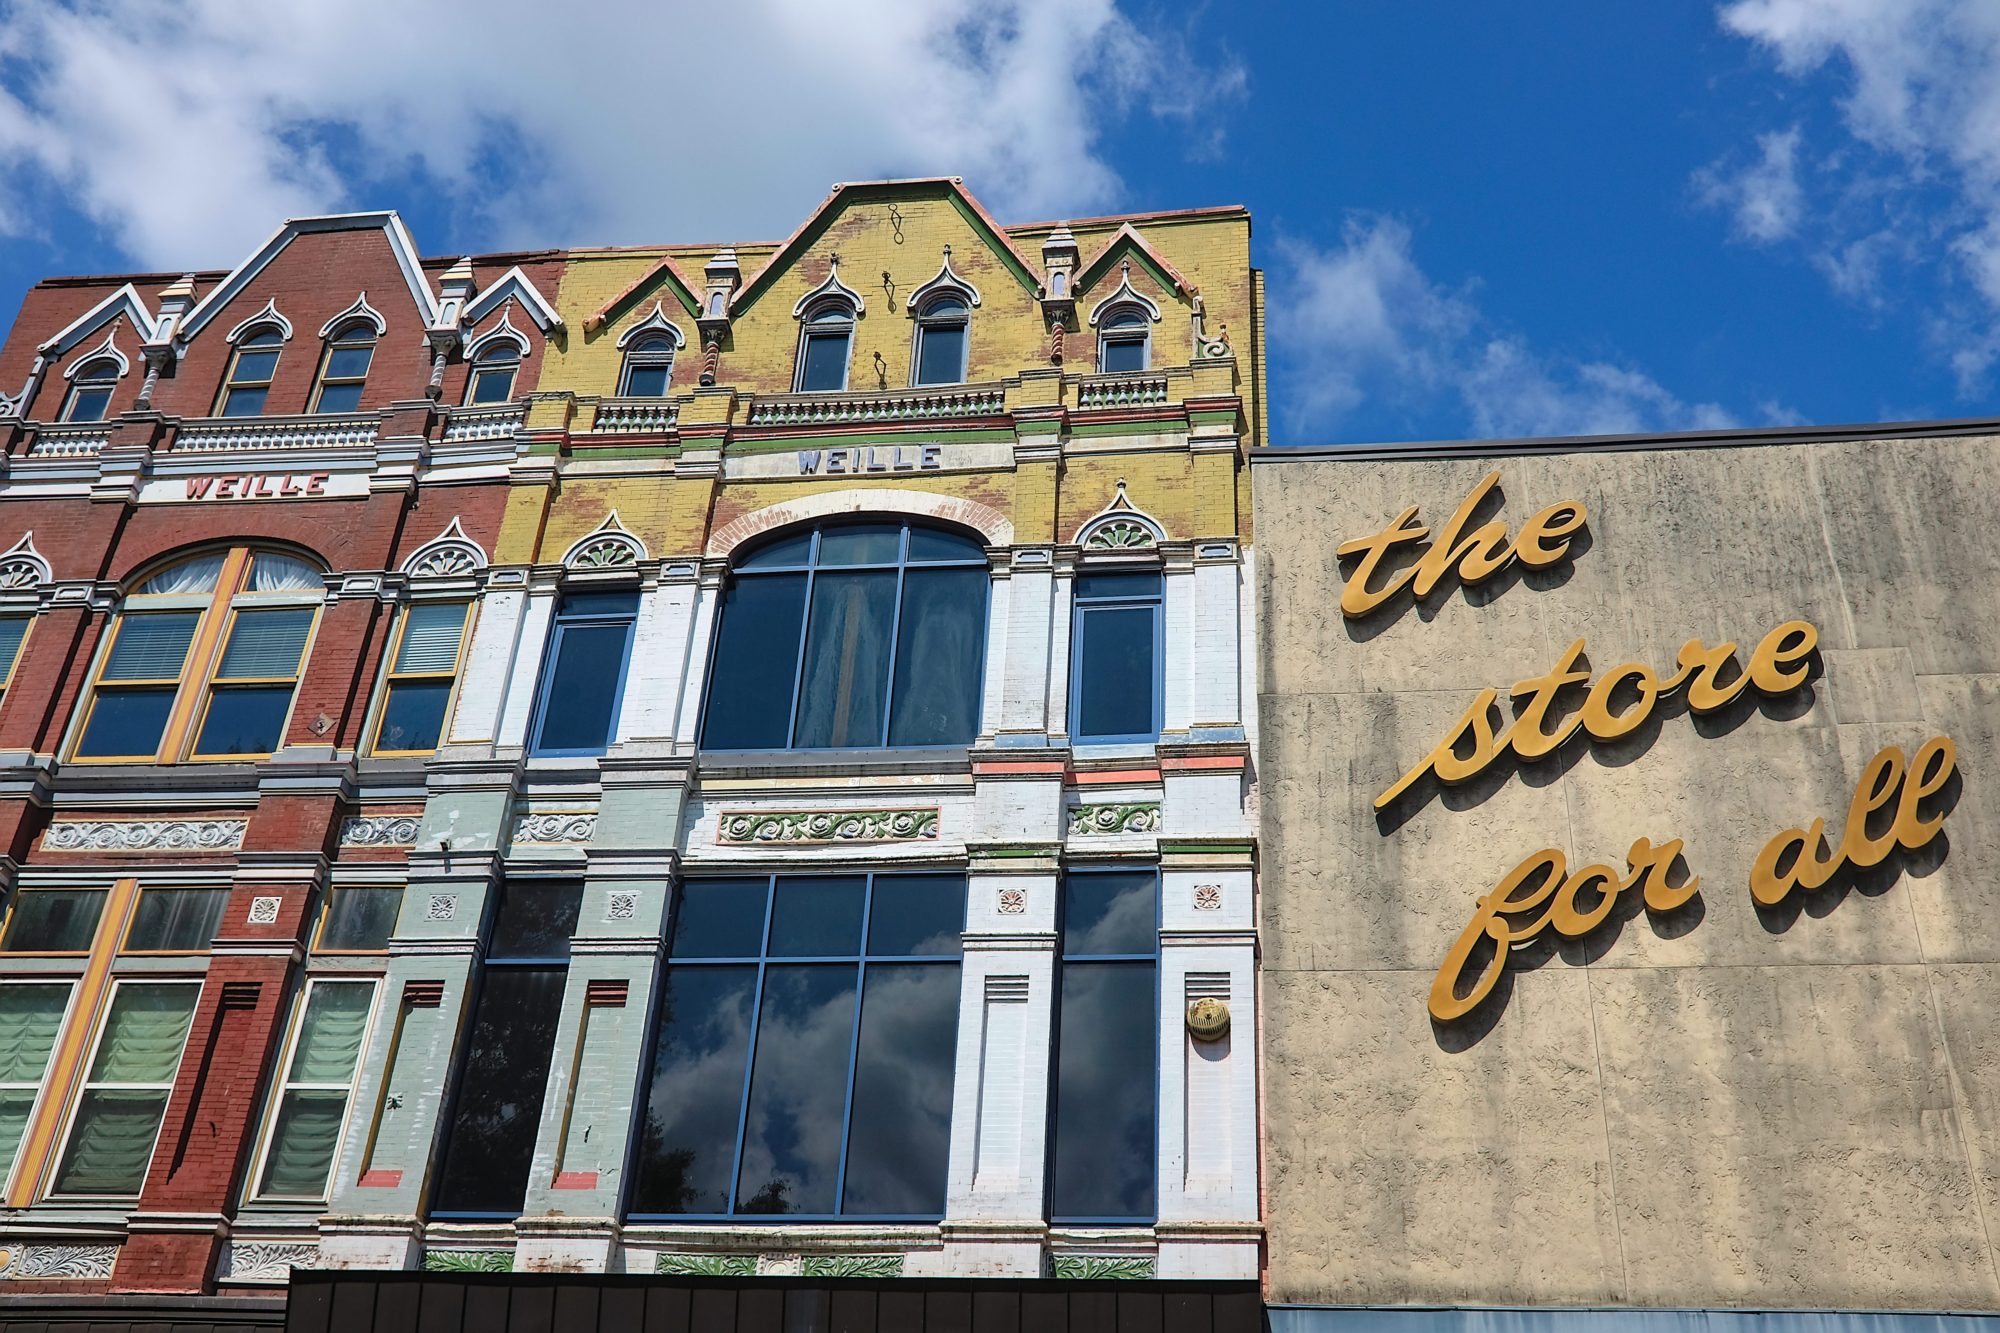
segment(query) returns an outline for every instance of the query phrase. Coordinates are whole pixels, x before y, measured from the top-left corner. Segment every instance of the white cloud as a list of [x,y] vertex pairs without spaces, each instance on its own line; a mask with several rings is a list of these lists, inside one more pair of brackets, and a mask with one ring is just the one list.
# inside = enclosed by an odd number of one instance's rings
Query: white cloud
[[1797,156],[1802,131],[1795,127],[1788,131],[1760,135],[1758,160],[1733,172],[1716,163],[1696,174],[1695,186],[1702,202],[1729,210],[1738,236],[1751,241],[1768,244],[1793,234],[1799,224],[1803,198],[1798,176]]
[[0,165],[14,196],[0,225],[25,226],[21,173],[54,187],[139,263],[165,268],[232,263],[285,215],[400,202],[378,192],[416,172],[443,190],[472,233],[499,244],[604,243],[783,235],[837,178],[960,173],[985,200],[1013,215],[1051,216],[1116,204],[1121,182],[1096,150],[1097,128],[1124,114],[1160,114],[1209,130],[1214,100],[1241,90],[1240,69],[1196,70],[1180,45],[1144,32],[1109,0],[858,0],[835,12],[820,0],[741,0],[730,6],[624,0],[554,9],[533,0],[491,0],[474,11],[402,0],[292,0],[278,7],[227,0],[79,0],[12,7],[0,29]]
[[1281,237],[1271,277],[1271,335],[1289,351],[1278,369],[1288,442],[1319,443],[1339,437],[1346,420],[1361,409],[1421,422],[1444,420],[1454,432],[1483,437],[1600,434],[1728,427],[1736,421],[1718,404],[1686,402],[1648,376],[1627,366],[1540,351],[1481,312],[1471,287],[1449,290],[1426,275],[1413,256],[1410,230],[1396,219],[1356,215],[1346,222],[1339,243],[1329,248]]

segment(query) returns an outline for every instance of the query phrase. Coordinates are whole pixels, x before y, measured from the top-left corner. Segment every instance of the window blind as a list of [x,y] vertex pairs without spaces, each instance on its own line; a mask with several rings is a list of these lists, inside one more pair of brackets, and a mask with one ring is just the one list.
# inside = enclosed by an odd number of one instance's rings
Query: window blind
[[396,671],[406,673],[449,673],[455,669],[468,607],[462,603],[419,603],[408,608],[402,639],[398,649]]
[[113,648],[102,677],[108,682],[156,679],[177,679],[181,673],[199,618],[199,612],[186,611],[126,616],[120,623]]
[[4,680],[12,668],[26,632],[29,622],[28,617],[0,617],[0,680]]
[[314,614],[311,608],[239,610],[233,623],[218,675],[228,679],[261,678],[290,678],[296,675]]

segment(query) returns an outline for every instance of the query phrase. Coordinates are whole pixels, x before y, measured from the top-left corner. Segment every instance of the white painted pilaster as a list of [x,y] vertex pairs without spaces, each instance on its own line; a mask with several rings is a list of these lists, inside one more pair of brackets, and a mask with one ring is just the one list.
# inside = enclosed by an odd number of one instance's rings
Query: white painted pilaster
[[521,613],[519,632],[515,642],[496,741],[499,746],[523,746],[531,712],[539,686],[544,654],[557,599],[556,590],[552,587],[533,589]]
[[1198,648],[1195,619],[1195,584],[1193,566],[1183,559],[1169,558],[1164,573],[1164,666],[1163,732],[1185,732],[1192,721],[1194,658]]
[[1238,604],[1241,593],[1240,571],[1233,559],[1204,559],[1200,550],[1194,572],[1193,645],[1190,720],[1196,726],[1233,726],[1242,723],[1240,688],[1242,643],[1238,636],[1241,619]]
[[695,590],[679,706],[674,729],[675,740],[684,747],[693,747],[699,734],[707,671],[711,656],[715,614],[720,595],[721,573],[704,574]]
[[637,739],[666,739],[672,736],[684,689],[690,627],[693,616],[695,587],[692,583],[664,583],[643,596],[635,628],[633,646],[615,739],[619,742]]
[[1001,726],[1006,692],[1007,647],[1011,629],[1010,614],[1013,580],[1004,570],[992,579],[990,586],[978,735],[989,740]]
[[998,732],[1039,733],[1062,729],[1050,710],[1053,577],[1048,550],[1017,551],[1010,584]]

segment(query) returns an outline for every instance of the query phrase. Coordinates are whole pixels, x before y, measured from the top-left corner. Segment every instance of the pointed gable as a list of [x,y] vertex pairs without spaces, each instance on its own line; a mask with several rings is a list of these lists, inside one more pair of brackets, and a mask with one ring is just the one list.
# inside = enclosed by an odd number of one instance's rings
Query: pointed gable
[[1173,292],[1184,300],[1192,300],[1199,291],[1128,222],[1122,224],[1100,251],[1082,266],[1076,282],[1076,291],[1081,294],[1090,290],[1112,272],[1120,258],[1128,258],[1150,276],[1164,291]]
[[293,219],[280,226],[264,243],[199,301],[186,317],[180,333],[184,341],[194,339],[301,237],[341,232],[378,231],[384,236],[398,275],[423,325],[436,320],[437,299],[424,272],[414,243],[398,214],[390,211]]
[[584,335],[592,336],[648,297],[662,291],[671,294],[691,318],[700,318],[701,300],[685,276],[670,256],[662,255],[646,272],[590,315],[584,322]]

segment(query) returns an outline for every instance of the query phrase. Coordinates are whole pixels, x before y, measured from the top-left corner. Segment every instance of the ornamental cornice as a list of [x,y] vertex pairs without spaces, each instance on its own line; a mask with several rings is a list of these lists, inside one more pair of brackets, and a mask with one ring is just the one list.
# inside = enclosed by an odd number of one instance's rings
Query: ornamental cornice
[[247,829],[247,819],[220,819],[212,820],[140,820],[58,821],[51,824],[43,836],[44,850],[76,852],[231,851],[239,849]]
[[118,1253],[118,1246],[109,1244],[53,1245],[28,1244],[0,1249],[0,1280],[75,1279],[109,1278]]
[[549,812],[526,812],[516,815],[513,825],[511,839],[513,845],[586,845],[594,835],[598,816],[594,811],[553,811]]
[[414,845],[421,826],[421,814],[390,814],[351,816],[344,820],[340,833],[340,846],[359,846],[406,847]]
[[774,843],[811,844],[837,844],[935,840],[938,836],[940,811],[938,807],[889,809],[793,811],[726,811],[719,817],[716,841],[725,845],[750,845]]

